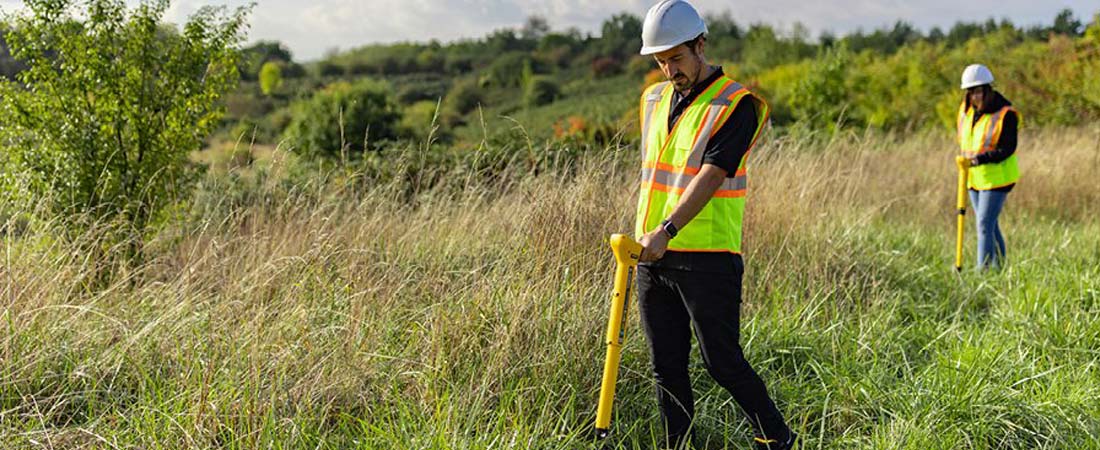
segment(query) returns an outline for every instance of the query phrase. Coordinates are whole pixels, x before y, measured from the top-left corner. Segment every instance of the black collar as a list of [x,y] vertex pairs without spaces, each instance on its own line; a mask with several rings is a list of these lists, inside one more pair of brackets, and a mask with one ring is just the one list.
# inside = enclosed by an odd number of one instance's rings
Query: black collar
[[[681,104],[689,104],[707,88],[713,84],[718,78],[723,76],[724,72],[721,66],[718,66],[710,76],[694,85],[689,92],[687,96],[679,99],[674,103]],[[675,100],[682,95],[674,88],[674,100]]]

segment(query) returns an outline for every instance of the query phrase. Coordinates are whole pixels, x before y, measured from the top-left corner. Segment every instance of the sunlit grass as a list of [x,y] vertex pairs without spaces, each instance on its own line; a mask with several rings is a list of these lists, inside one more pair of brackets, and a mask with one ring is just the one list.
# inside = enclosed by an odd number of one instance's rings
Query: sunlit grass
[[[70,243],[53,237],[48,223],[34,223],[21,235],[4,236],[0,306],[0,448],[157,448],[588,449],[600,374],[612,263],[605,239],[612,232],[629,231],[636,192],[636,150],[613,148],[582,157],[576,164],[528,175],[517,165],[498,178],[451,172],[437,186],[411,192],[404,177],[363,190],[340,186],[340,179],[277,194],[261,192],[229,206],[209,207],[148,243],[156,253],[145,265],[105,286],[87,287],[97,266],[79,251],[98,237]],[[1029,449],[1100,448],[1100,224],[1094,216],[1100,200],[1100,131],[1074,130],[1024,131],[1020,156],[1025,178],[1009,198],[1003,219],[1011,263],[1001,274],[953,273],[952,149],[946,136],[852,135],[829,140],[771,139],[752,155],[742,343],[790,421],[806,437],[805,448],[928,449],[981,448]],[[651,448],[660,430],[644,341],[632,310],[615,408],[613,443],[623,448]],[[694,361],[701,449],[748,448],[748,430],[728,395],[709,380],[697,356]],[[207,183],[204,203],[224,197],[223,184]],[[968,229],[967,257],[973,258],[973,231]]]

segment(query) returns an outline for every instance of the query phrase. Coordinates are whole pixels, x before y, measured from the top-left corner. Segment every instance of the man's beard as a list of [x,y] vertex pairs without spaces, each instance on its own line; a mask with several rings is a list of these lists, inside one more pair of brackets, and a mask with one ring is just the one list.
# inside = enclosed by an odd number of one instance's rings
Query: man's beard
[[686,75],[681,74],[676,76],[672,80],[674,84],[678,89],[683,90],[691,87],[692,84],[690,80]]

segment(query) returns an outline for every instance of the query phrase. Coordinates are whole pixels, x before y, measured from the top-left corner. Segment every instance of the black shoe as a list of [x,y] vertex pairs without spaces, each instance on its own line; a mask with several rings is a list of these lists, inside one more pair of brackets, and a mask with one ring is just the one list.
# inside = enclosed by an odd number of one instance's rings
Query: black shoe
[[787,439],[783,442],[773,439],[768,439],[760,437],[754,437],[755,448],[758,450],[794,450],[799,436],[791,430]]

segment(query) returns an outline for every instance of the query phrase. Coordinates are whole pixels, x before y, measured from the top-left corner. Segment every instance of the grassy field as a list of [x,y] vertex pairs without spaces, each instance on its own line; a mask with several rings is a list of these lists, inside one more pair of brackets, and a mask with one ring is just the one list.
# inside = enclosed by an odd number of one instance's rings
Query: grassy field
[[[629,231],[636,194],[636,149],[623,147],[589,154],[574,163],[533,175],[516,166],[498,175],[455,171],[431,189],[411,189],[401,176],[368,190],[345,188],[338,182],[297,187],[284,195],[257,193],[252,201],[226,206],[216,185],[206,188],[207,211],[151,240],[149,262],[103,289],[89,289],[97,266],[77,249],[97,241],[93,234],[76,243],[54,239],[48,224],[33,224],[21,237],[3,236],[0,281],[0,448],[449,449],[585,449],[595,413],[612,265],[605,239],[612,232]],[[1009,266],[999,274],[953,273],[953,155],[948,134],[842,135],[836,138],[771,138],[752,154],[742,344],[808,449],[1100,449],[1100,182],[1100,129],[1024,129],[1021,138],[1023,180],[1009,198],[1002,220],[1009,248]],[[615,447],[649,449],[661,431],[643,337],[632,310],[613,422]],[[694,356],[700,449],[747,449],[749,431],[728,394],[711,382]],[[968,230],[967,258],[973,262],[973,228]]]

